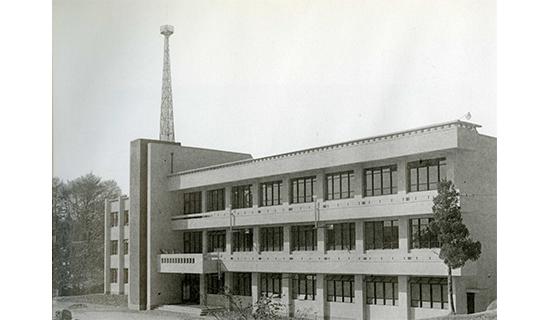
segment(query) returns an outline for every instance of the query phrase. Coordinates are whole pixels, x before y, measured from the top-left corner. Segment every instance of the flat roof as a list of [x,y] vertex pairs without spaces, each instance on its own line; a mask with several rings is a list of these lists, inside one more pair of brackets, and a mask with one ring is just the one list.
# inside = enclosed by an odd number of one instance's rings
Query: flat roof
[[183,175],[198,172],[239,165],[256,162],[265,161],[287,157],[291,157],[296,155],[330,149],[340,148],[348,146],[366,143],[381,140],[393,139],[402,136],[448,127],[461,127],[473,130],[477,130],[481,125],[469,122],[458,120],[457,120],[429,125],[385,134],[347,141],[338,143],[310,148],[258,158],[254,158],[242,160],[215,165],[197,168],[173,173],[168,175],[170,177]]

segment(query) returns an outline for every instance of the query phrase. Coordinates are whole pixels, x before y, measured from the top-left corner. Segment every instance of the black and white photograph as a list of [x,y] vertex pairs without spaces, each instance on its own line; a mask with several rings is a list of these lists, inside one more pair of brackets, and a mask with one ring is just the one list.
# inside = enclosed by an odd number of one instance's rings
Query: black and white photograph
[[[534,308],[544,305],[546,282],[543,247],[548,220],[537,220],[544,212],[545,187],[515,180],[519,176],[544,181],[544,134],[547,117],[531,113],[526,106],[544,106],[508,79],[544,93],[546,80],[529,79],[526,72],[546,68],[534,60],[548,51],[530,50],[521,43],[529,38],[544,44],[541,27],[531,34],[520,31],[520,24],[533,26],[545,19],[532,18],[511,28],[500,26],[500,3],[494,0],[348,0],[206,0],[52,0],[44,23],[28,17],[37,26],[14,25],[10,33],[31,45],[44,44],[49,50],[20,49],[14,43],[6,53],[28,60],[11,82],[51,80],[41,91],[7,89],[6,95],[50,100],[36,102],[43,115],[14,106],[23,116],[6,119],[17,127],[3,137],[36,156],[26,156],[6,145],[6,158],[12,155],[23,169],[1,164],[8,175],[24,174],[9,188],[24,197],[10,198],[16,209],[6,209],[5,215],[21,214],[22,224],[6,222],[12,245],[18,244],[25,261],[6,251],[2,263],[22,276],[6,270],[1,275],[20,280],[11,296],[28,305],[21,308],[5,301],[15,318],[50,318],[56,320],[220,319],[315,320],[497,320],[497,294],[500,301],[499,319],[519,319],[509,308],[525,309],[523,319],[544,319]],[[511,47],[533,56],[535,68],[514,65],[515,75],[500,71],[501,54],[517,55],[515,50],[499,48],[507,36],[523,39]],[[45,123],[45,131],[30,134],[50,142],[30,142],[22,121]],[[26,71],[39,64],[26,53],[45,55],[46,77],[33,77]],[[47,309],[30,308],[32,287]],[[27,164],[39,161],[38,153],[48,159],[43,169]],[[0,60],[17,70],[16,62],[7,57]],[[48,28],[46,36],[26,32]],[[31,237],[20,241],[24,225]],[[541,286],[541,293],[519,285]],[[544,10],[532,14],[543,18]],[[34,278],[46,284],[32,284]]]

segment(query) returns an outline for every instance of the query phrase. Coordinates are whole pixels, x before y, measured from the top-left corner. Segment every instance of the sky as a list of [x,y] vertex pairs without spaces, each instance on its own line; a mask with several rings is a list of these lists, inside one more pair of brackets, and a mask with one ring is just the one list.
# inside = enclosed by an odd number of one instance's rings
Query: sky
[[139,138],[157,139],[159,133],[163,40],[158,28],[166,23],[175,26],[170,45],[176,141],[183,145],[249,153],[259,157],[355,139],[457,119],[470,112],[472,122],[482,125],[480,133],[497,136],[496,81],[496,10],[494,1],[391,0],[371,1],[260,1],[256,0],[218,1],[159,1],[53,0],[53,175],[68,180],[91,172],[105,179],[114,179],[125,193],[129,193],[129,142]]

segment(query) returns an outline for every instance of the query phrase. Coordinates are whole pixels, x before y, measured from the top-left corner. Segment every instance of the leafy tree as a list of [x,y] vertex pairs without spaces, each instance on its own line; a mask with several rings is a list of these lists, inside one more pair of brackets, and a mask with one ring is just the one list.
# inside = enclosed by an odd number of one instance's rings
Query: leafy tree
[[53,259],[54,285],[57,284],[61,294],[68,293],[72,294],[96,291],[103,285],[104,223],[104,200],[120,196],[120,189],[114,181],[110,180],[103,181],[100,177],[90,173],[65,183],[57,178],[52,180],[53,204],[53,237],[54,241],[53,252]]
[[434,197],[432,210],[434,214],[434,219],[430,224],[429,228],[432,233],[437,236],[440,244],[440,252],[439,256],[448,267],[448,287],[450,298],[451,312],[455,314],[455,308],[453,294],[452,269],[463,267],[468,260],[474,261],[478,259],[481,253],[481,242],[472,240],[467,226],[463,223],[459,201],[459,194],[451,181],[443,180],[438,184],[438,195]]

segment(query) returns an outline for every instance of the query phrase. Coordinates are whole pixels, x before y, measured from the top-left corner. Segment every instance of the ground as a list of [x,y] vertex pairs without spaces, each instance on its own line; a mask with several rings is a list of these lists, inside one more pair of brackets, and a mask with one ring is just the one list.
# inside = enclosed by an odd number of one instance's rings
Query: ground
[[446,316],[434,318],[426,319],[429,320],[497,320],[497,310],[491,310],[479,313],[462,315]]
[[57,310],[67,309],[71,311],[73,319],[78,320],[144,320],[148,319],[181,320],[209,319],[209,317],[199,317],[192,315],[179,314],[157,310],[145,311],[134,311],[127,308],[126,296],[107,295],[99,294],[94,295],[62,297],[53,298],[52,317]]

